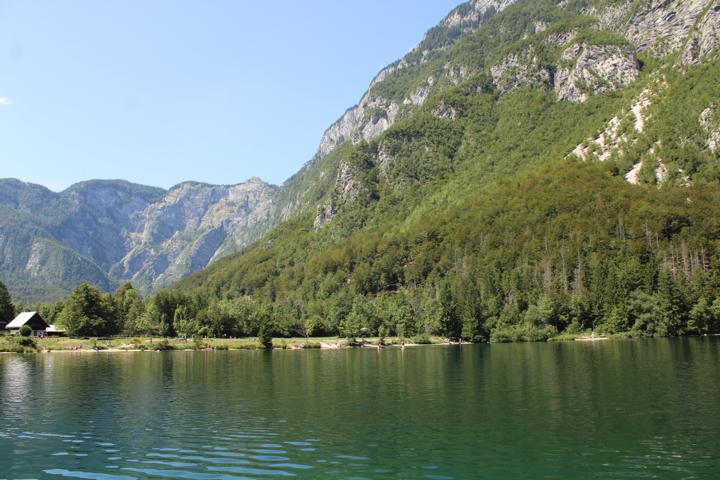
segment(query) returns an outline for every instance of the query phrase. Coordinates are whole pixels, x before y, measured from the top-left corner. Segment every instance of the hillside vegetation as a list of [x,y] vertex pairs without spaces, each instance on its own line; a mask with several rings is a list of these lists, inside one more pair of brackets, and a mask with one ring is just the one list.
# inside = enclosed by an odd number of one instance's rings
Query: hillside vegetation
[[[282,200],[281,223],[254,244],[165,290],[127,307],[128,287],[115,295],[115,330],[169,334],[255,335],[269,330],[284,336],[322,335],[443,336],[479,341],[543,340],[560,334],[590,331],[644,335],[720,334],[720,221],[716,214],[720,199],[720,83],[716,28],[720,21],[718,1],[658,2],[587,1],[543,1],[471,2],[458,11],[477,21],[465,30],[451,29],[447,19],[418,48],[376,81],[357,108],[329,130],[320,154],[285,185],[279,196]],[[45,307],[50,316],[63,310],[63,304]]]

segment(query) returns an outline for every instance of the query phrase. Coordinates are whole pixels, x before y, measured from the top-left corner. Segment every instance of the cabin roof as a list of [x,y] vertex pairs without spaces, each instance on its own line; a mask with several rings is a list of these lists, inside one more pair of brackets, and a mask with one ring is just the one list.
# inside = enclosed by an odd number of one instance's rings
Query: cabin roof
[[24,325],[34,317],[38,312],[22,312],[4,328],[9,329],[18,329]]

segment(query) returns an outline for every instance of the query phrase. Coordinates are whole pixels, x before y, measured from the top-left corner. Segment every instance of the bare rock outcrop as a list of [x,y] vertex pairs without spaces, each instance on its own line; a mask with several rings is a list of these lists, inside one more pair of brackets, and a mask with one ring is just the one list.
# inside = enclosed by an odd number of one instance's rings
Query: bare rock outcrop
[[367,194],[368,190],[362,183],[357,180],[358,168],[348,162],[343,162],[340,166],[335,184],[335,188],[329,200],[318,207],[316,217],[314,221],[314,229],[320,229],[332,221],[340,206],[354,201]]
[[450,28],[459,28],[464,29],[466,34],[472,32],[483,19],[488,16],[488,12],[498,12],[503,10],[517,1],[515,0],[471,0],[466,8],[457,8],[444,19],[441,25]]
[[687,65],[696,64],[713,53],[717,53],[717,47],[720,42],[720,0],[712,4],[691,35],[686,45],[681,58],[681,63]]
[[714,107],[707,107],[701,114],[699,120],[703,130],[708,134],[707,144],[708,148],[712,153],[716,153],[720,151],[720,123],[716,119],[716,111]]
[[[598,19],[600,28],[612,30],[630,40],[640,51],[644,51],[656,56],[664,56],[675,52],[684,47],[700,16],[708,6],[710,0],[651,0],[642,4],[637,8],[638,4],[631,2],[608,2],[601,7],[595,6],[587,8],[584,13]],[[704,29],[706,33],[711,33],[712,26]],[[707,25],[713,24],[711,18]],[[699,30],[703,30],[702,24]]]
[[[368,141],[377,137],[395,123],[402,106],[416,107],[423,105],[432,91],[436,81],[441,80],[435,76],[430,77],[414,91],[401,100],[388,99],[371,93],[374,87],[410,66],[425,62],[436,52],[445,50],[458,39],[476,30],[488,19],[517,1],[515,0],[473,0],[453,10],[438,26],[431,30],[419,44],[403,59],[381,70],[372,81],[369,90],[362,97],[358,104],[350,108],[332,125],[323,133],[317,155],[324,156],[346,141]],[[449,84],[457,84],[468,78],[471,72],[466,66],[446,66],[441,74]],[[445,39],[438,41],[438,37]]]
[[635,81],[639,75],[639,64],[634,54],[629,48],[612,45],[588,45],[584,43],[571,45],[562,54],[561,61],[565,64],[559,68],[554,79],[554,87],[559,99],[574,102],[585,102],[593,95],[626,87]]
[[636,45],[640,51],[647,51],[656,55],[665,55],[677,51],[685,42],[698,17],[708,4],[708,0],[653,0],[647,7],[643,8],[631,18],[627,25],[622,29],[622,33]]
[[517,88],[528,86],[538,86],[551,84],[551,74],[549,70],[541,66],[534,49],[531,47],[520,52],[512,53],[506,56],[500,63],[493,65],[490,69],[494,84],[501,94],[505,94]]
[[234,252],[256,239],[261,233],[272,212],[272,199],[275,188],[254,177],[247,182],[230,186],[220,186],[197,183],[183,183],[169,190],[163,198],[131,216],[131,224],[126,231],[128,253],[113,269],[114,276],[131,280],[143,290],[149,290],[168,285],[190,273],[205,267],[220,257]]
[[[595,45],[584,43],[572,43],[563,50],[556,72],[542,64],[532,46],[520,51],[509,54],[501,61],[489,68],[495,86],[502,95],[521,87],[539,87],[546,86],[554,89],[561,101],[584,102],[594,95],[623,88],[633,83],[639,77],[639,64],[631,48],[617,45]],[[573,31],[560,34],[553,34],[544,39],[545,42],[560,45],[575,38]]]
[[332,202],[328,200],[328,202],[318,207],[317,213],[313,225],[316,230],[318,230],[322,228],[333,220],[336,212]]
[[[604,129],[594,137],[575,147],[572,153],[581,160],[593,160],[606,161],[614,155],[622,155],[627,146],[637,141],[637,135],[644,132],[649,119],[646,112],[652,102],[653,92],[649,89],[645,89],[633,102],[629,109],[613,117],[607,124]],[[661,88],[665,84],[661,82],[657,84],[657,88]],[[632,125],[632,129],[623,127],[625,125]]]
[[432,112],[434,116],[441,119],[454,120],[458,117],[459,113],[456,108],[451,105],[441,101],[438,105],[436,105]]
[[629,172],[624,175],[624,179],[631,184],[636,185],[640,183],[640,174],[643,165],[642,162],[637,162],[632,168]]

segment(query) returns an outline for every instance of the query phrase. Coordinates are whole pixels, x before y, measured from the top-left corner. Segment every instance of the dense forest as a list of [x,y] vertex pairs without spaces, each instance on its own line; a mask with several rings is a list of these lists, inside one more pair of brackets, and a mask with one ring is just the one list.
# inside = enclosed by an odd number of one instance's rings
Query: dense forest
[[[720,62],[714,57],[680,68],[678,51],[662,56],[639,50],[636,57],[628,40],[581,13],[591,2],[519,2],[485,21],[478,29],[424,63],[415,58],[406,69],[373,87],[371,94],[400,99],[432,73],[438,86],[421,107],[406,111],[392,127],[372,140],[355,139],[312,161],[292,180],[308,204],[252,245],[169,288],[144,298],[129,284],[110,294],[83,283],[67,300],[36,307],[48,320],[65,326],[72,335],[253,336],[270,333],[277,336],[372,335],[422,339],[432,334],[478,342],[536,341],[590,332],[636,336],[720,334],[720,151],[707,139],[720,120],[711,118],[720,98]],[[638,76],[627,88],[610,88],[606,79],[580,86],[584,101],[561,101],[550,79],[568,65],[564,41],[625,57]],[[508,58],[521,63],[525,52],[532,51],[531,65],[514,65],[516,78],[499,77],[491,67]],[[446,82],[436,73],[460,64],[474,67],[461,81]],[[635,182],[626,181],[632,168],[638,171]],[[584,145],[584,155],[572,154]]]
[[356,337],[365,329],[370,335],[412,337],[438,335],[475,341],[537,341],[565,333],[623,333],[639,336],[720,333],[720,258],[716,248],[720,222],[713,207],[720,202],[720,191],[714,187],[696,187],[659,190],[653,187],[636,188],[611,175],[604,166],[563,163],[566,168],[546,168],[482,192],[470,202],[449,206],[440,213],[429,213],[408,228],[369,227],[334,245],[317,248],[316,233],[301,218],[238,259],[229,259],[202,276],[189,280],[200,286],[161,291],[144,301],[129,284],[112,294],[103,294],[93,287],[83,284],[65,301],[40,307],[40,312],[51,321],[62,324],[75,335],[88,336],[119,334],[185,336],[256,336],[261,328],[269,328],[277,336],[333,335]]

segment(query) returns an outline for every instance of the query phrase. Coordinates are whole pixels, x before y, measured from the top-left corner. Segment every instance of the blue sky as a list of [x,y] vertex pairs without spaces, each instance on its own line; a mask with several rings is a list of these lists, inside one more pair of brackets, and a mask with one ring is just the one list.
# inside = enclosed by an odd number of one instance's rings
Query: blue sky
[[237,183],[255,175],[274,183],[282,183],[315,153],[322,132],[362,95],[377,70],[400,57],[461,0],[277,0],[271,3],[240,0],[0,0],[0,178],[13,177],[60,190],[78,181],[96,178],[118,178],[167,188],[186,179],[214,183]]

